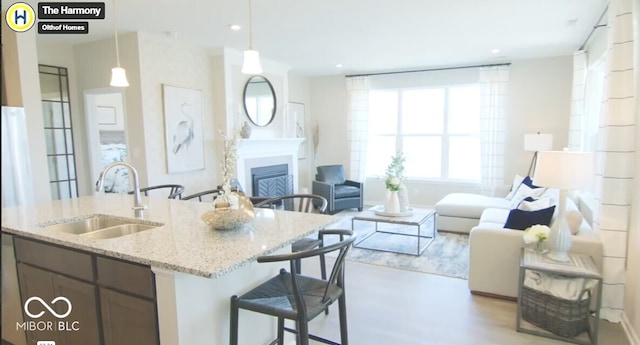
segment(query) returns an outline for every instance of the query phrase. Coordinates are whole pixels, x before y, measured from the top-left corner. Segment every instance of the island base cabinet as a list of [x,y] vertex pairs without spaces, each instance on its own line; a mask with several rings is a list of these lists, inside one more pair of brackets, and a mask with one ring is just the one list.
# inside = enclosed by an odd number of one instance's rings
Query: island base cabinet
[[[33,299],[29,302],[25,311],[23,328],[26,332],[27,344],[35,344],[39,341],[54,341],[59,345],[92,344],[99,344],[100,340],[96,307],[97,297],[97,288],[93,285],[21,263],[17,267],[22,298],[25,302],[33,297],[39,299]],[[52,302],[59,296],[63,296],[67,298],[70,304],[63,301]],[[47,304],[57,315],[55,315],[46,308],[43,303]],[[27,311],[34,316],[27,315]]]
[[104,336],[104,345],[159,345],[159,339],[156,316],[156,309],[154,303],[151,301],[126,295],[106,288],[100,288],[100,294],[102,321]]

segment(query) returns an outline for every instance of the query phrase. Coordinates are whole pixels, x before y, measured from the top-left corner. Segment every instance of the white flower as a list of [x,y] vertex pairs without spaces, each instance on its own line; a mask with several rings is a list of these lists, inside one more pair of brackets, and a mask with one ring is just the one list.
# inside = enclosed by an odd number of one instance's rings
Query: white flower
[[523,236],[524,242],[528,244],[531,243],[535,243],[541,241],[545,241],[549,238],[550,230],[549,226],[541,225],[533,225],[525,230]]
[[390,184],[396,185],[399,185],[400,183],[400,179],[397,177],[393,177],[392,179],[391,177]]

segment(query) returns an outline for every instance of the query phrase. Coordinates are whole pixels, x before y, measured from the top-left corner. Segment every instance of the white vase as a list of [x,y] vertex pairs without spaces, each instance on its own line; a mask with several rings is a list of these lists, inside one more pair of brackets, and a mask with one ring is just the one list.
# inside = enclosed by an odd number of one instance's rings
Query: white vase
[[390,213],[399,213],[400,211],[400,203],[398,195],[398,191],[390,191],[389,196],[385,205],[385,212]]
[[408,191],[405,185],[401,184],[399,191],[398,190],[399,206],[400,212],[405,212],[409,210],[409,200]]

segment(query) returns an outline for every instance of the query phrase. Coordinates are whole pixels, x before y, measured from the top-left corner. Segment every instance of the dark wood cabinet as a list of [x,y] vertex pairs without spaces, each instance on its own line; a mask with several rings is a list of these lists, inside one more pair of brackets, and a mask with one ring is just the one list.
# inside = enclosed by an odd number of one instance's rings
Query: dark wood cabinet
[[156,311],[153,302],[143,299],[130,296],[105,288],[100,288],[100,294],[102,321],[104,335],[105,345],[154,345],[159,344],[158,334],[156,327]]
[[[48,311],[41,301],[35,300],[29,303],[29,312],[35,316],[43,312],[41,316],[33,318],[24,313],[28,344],[35,344],[43,340],[53,340],[58,345],[96,344],[103,345],[158,345],[159,341],[154,276],[150,267],[22,238],[15,238],[14,243],[16,251],[17,267],[22,305],[31,297],[39,297],[59,315],[63,315],[68,309],[64,301],[51,302],[59,296],[67,297],[72,306],[71,313],[67,317],[59,318]],[[30,325],[37,326],[31,330]]]

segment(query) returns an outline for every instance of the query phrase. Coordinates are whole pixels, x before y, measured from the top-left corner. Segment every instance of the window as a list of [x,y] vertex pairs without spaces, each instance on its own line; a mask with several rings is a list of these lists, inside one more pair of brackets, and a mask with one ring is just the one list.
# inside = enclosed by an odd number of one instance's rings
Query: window
[[476,84],[454,86],[406,89],[371,90],[369,100],[369,141],[367,171],[368,176],[382,176],[391,157],[397,151],[402,151],[406,157],[405,174],[409,179],[440,179],[470,181],[480,181],[480,87]]

